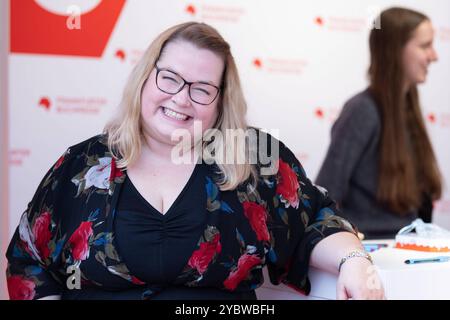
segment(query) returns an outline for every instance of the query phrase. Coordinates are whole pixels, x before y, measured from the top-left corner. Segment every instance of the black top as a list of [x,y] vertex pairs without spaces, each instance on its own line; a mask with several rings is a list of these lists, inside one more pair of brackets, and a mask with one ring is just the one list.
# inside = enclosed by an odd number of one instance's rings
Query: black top
[[128,176],[126,177],[118,201],[118,205],[114,224],[116,246],[129,269],[136,277],[145,282],[160,286],[165,289],[153,298],[166,299],[243,299],[251,299],[256,297],[254,292],[243,295],[239,293],[230,293],[213,288],[202,290],[185,288],[174,286],[173,282],[187,264],[203,231],[207,216],[207,211],[205,206],[206,194],[197,191],[202,189],[207,171],[203,164],[197,164],[190,178],[183,189],[167,212],[163,214],[153,207],[138,191]]
[[197,164],[189,180],[166,214],[162,214],[149,203],[139,192],[127,176],[118,201],[118,206],[115,221],[116,244],[119,252],[132,273],[138,278],[147,283],[167,285],[178,276],[188,261],[203,231],[207,211],[205,206],[206,194],[198,191],[203,189],[205,177],[203,165]]

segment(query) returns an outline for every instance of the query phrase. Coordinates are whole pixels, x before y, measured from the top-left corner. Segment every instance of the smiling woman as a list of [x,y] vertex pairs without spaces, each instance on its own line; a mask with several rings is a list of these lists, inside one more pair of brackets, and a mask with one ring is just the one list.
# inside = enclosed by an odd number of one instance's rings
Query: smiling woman
[[[167,45],[158,60],[155,68],[151,73],[143,88],[142,97],[142,128],[147,144],[157,143],[170,144],[176,143],[170,138],[175,128],[186,128],[193,137],[194,134],[194,121],[201,121],[204,130],[212,128],[218,117],[219,99],[216,99],[221,84],[224,65],[223,59],[212,51],[205,49],[200,50],[194,45],[184,40],[178,40]],[[191,81],[184,80],[183,76]]]
[[[8,249],[8,288],[12,299],[35,299],[58,296],[68,299],[256,299],[255,291],[263,282],[262,268],[268,266],[271,282],[287,284],[306,294],[311,290],[308,275],[309,264],[339,274],[338,294],[340,298],[383,298],[383,287],[367,288],[367,280],[378,276],[366,272],[371,263],[351,224],[338,216],[334,202],[308,179],[300,163],[285,145],[268,134],[248,126],[245,119],[246,105],[235,63],[229,45],[215,29],[203,23],[189,22],[169,28],[154,40],[132,72],[126,85],[118,114],[106,125],[104,133],[69,148],[46,174],[22,218]],[[194,148],[240,153],[228,162],[202,161],[202,151],[186,163],[178,164],[173,161],[172,152],[177,142],[172,139],[174,133],[182,128],[193,138],[186,152]],[[255,130],[257,139],[238,139],[237,147],[230,149],[236,136],[228,133],[246,131]],[[279,166],[269,172],[261,159],[269,156]],[[203,139],[207,131],[215,129],[222,138]],[[195,136],[196,122],[201,125],[200,139]],[[251,154],[259,155],[253,164]],[[80,288],[70,283],[73,278]]]

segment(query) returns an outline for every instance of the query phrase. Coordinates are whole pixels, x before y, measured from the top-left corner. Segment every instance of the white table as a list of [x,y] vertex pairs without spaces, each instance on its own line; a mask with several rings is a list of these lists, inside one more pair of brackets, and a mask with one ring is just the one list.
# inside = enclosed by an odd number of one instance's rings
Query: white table
[[[371,253],[376,267],[383,282],[387,299],[450,299],[450,262],[411,264],[405,264],[404,261],[413,258],[423,258],[440,256],[445,255],[450,256],[450,253],[432,253],[393,248],[393,240],[379,240],[375,241],[364,241],[364,243],[387,243],[389,247],[380,249]],[[267,273],[265,273],[265,282],[263,286],[256,291],[259,299],[282,300],[327,299],[336,299],[336,286],[337,276],[314,268],[310,269],[311,292],[309,296],[304,296],[284,285],[275,286],[270,283]]]

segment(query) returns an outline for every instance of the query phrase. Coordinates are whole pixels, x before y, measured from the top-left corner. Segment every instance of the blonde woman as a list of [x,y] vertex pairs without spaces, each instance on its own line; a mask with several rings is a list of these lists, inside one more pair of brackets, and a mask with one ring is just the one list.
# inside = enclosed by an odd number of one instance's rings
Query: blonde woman
[[[205,24],[192,22],[175,26],[165,31],[153,41],[133,71],[125,88],[120,113],[107,125],[104,133],[69,148],[46,175],[23,216],[9,247],[7,276],[10,296],[14,299],[60,298],[65,299],[256,299],[255,289],[263,283],[262,268],[268,266],[272,281],[289,285],[306,294],[310,291],[307,271],[310,264],[335,273],[340,272],[337,293],[338,298],[383,298],[383,288],[367,288],[368,277],[378,277],[366,271],[372,264],[350,224],[336,215],[334,203],[307,179],[299,162],[283,144],[255,129],[248,127],[245,121],[246,106],[233,57],[228,44],[215,29]],[[247,133],[233,145],[234,136],[227,133]],[[263,163],[265,155],[274,161]],[[82,278],[77,284],[76,274]]]

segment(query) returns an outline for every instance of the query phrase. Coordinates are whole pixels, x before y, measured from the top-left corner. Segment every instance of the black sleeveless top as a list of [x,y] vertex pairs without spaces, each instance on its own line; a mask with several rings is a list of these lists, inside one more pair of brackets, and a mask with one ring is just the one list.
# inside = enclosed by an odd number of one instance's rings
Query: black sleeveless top
[[206,195],[197,191],[204,188],[204,178],[202,165],[196,165],[190,179],[167,212],[163,214],[153,207],[139,192],[128,177],[124,180],[124,185],[118,203],[115,220],[116,243],[117,249],[132,273],[141,280],[147,283],[167,285],[179,275],[194,250],[203,230],[207,212],[205,207]]
[[207,168],[201,164],[197,164],[189,180],[168,211],[164,215],[153,207],[139,192],[127,175],[119,198],[114,225],[116,237],[115,239],[117,250],[132,273],[141,280],[152,285],[159,285],[164,289],[152,299],[251,299],[256,298],[254,291],[245,293],[240,292],[232,293],[214,288],[184,288],[171,284],[186,265],[197,245],[198,240],[205,228],[207,210],[205,206],[206,194],[198,191],[204,188],[204,184]]

